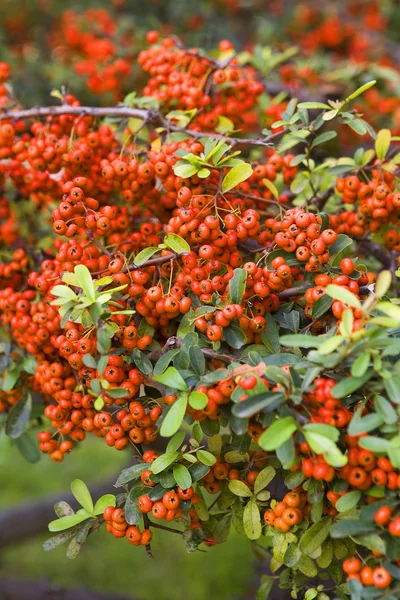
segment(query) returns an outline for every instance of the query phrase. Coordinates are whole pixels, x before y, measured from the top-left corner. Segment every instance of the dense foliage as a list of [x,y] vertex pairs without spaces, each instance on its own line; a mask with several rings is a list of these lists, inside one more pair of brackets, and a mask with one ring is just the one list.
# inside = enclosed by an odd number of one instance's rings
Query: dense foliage
[[[74,513],[67,503],[58,503],[46,551],[68,541],[67,556],[75,558],[89,534],[101,527],[127,545],[144,546],[151,556],[151,540],[159,528],[181,535],[188,551],[225,542],[231,527],[251,539],[269,563],[270,573],[262,578],[257,600],[265,599],[274,586],[290,590],[294,599],[398,598],[400,589],[400,438],[399,434],[400,360],[399,254],[400,250],[400,73],[393,44],[383,36],[392,5],[382,12],[376,2],[340,3],[341,14],[327,15],[312,3],[297,3],[286,15],[279,1],[271,4],[270,19],[285,20],[274,47],[248,40],[242,51],[225,38],[212,50],[195,49],[163,28],[135,36],[130,21],[98,9],[79,14],[68,10],[50,28],[44,44],[54,52],[52,70],[38,60],[38,76],[53,80],[57,69],[79,89],[52,89],[53,106],[24,108],[19,100],[26,48],[41,51],[23,31],[7,48],[11,64],[0,62],[0,229],[1,235],[0,318],[3,346],[0,415],[4,436],[34,464],[42,452],[60,464],[87,436],[95,435],[111,448],[129,454],[131,463],[116,479],[117,492],[93,501],[84,482],[76,479],[70,487],[83,508]],[[221,2],[217,8],[235,22],[236,2]],[[41,424],[37,443],[28,431]],[[202,22],[192,22],[193,28],[202,31]]]

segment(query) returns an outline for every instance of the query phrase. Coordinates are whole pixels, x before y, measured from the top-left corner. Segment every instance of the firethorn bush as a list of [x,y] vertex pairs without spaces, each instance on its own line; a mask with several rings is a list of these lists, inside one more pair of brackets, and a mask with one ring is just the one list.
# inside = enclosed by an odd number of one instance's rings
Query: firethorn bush
[[[86,105],[64,88],[52,91],[53,104],[23,108],[12,89],[13,73],[7,62],[0,63],[0,229],[1,233],[0,310],[4,356],[0,395],[0,423],[11,442],[32,464],[43,454],[59,463],[91,434],[115,451],[125,451],[130,464],[116,478],[117,492],[93,500],[83,480],[72,481],[71,489],[82,508],[75,513],[65,501],[57,504],[46,551],[68,542],[67,556],[74,558],[89,535],[100,527],[129,546],[143,546],[151,557],[151,541],[159,528],[180,535],[189,553],[225,542],[231,528],[253,541],[268,563],[270,575],[263,575],[257,599],[265,599],[274,587],[291,590],[291,597],[308,600],[382,598],[395,600],[400,594],[400,349],[399,264],[400,242],[400,127],[399,70],[387,49],[376,59],[375,39],[387,22],[375,2],[367,2],[363,32],[304,3],[289,20],[288,34],[300,47],[250,45],[241,51],[225,38],[212,52],[187,46],[178,38],[153,29],[137,45],[111,14],[99,9],[82,15],[67,11],[49,33],[48,43],[58,50],[54,58],[73,70],[98,104]],[[308,55],[326,49],[325,62],[318,58],[305,67]],[[235,12],[235,2],[220,2],[226,9]],[[28,432],[40,424],[37,440]],[[349,12],[358,15],[356,1]],[[132,91],[135,72],[139,83]]]

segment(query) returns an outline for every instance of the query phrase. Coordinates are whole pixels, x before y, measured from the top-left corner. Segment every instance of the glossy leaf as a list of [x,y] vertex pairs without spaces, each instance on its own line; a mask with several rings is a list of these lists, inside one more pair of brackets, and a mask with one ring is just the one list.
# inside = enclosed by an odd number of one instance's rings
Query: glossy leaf
[[181,425],[184,416],[186,411],[187,403],[187,395],[182,395],[172,404],[162,422],[160,430],[160,435],[163,437],[170,437],[176,433]]
[[251,166],[246,163],[242,163],[232,168],[224,178],[221,187],[222,193],[229,191],[234,188],[241,183],[246,180],[252,175],[253,171]]

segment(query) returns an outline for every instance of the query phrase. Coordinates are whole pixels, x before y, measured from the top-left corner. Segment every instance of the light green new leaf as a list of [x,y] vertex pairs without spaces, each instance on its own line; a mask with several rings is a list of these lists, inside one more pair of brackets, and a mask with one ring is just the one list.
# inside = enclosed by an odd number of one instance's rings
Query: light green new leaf
[[63,531],[72,527],[93,516],[92,514],[88,512],[83,509],[81,509],[74,515],[63,517],[59,519],[53,521],[49,523],[48,527],[51,532]]
[[136,266],[140,266],[147,262],[155,253],[159,251],[160,250],[156,247],[147,247],[140,252],[135,256],[134,261],[133,261]]
[[92,499],[89,491],[86,485],[83,481],[79,479],[75,479],[71,484],[71,489],[72,493],[81,506],[89,513],[93,514],[94,508]]
[[74,271],[78,284],[83,290],[88,299],[90,299],[93,303],[95,300],[95,289],[91,274],[88,268],[84,264],[80,264],[74,267]]
[[326,293],[331,297],[336,300],[338,300],[349,306],[359,309],[361,308],[361,303],[353,293],[343,287],[333,284],[331,284],[326,287]]
[[163,242],[166,246],[178,254],[186,252],[190,252],[191,248],[187,241],[182,238],[182,237],[174,233],[170,233],[164,238]]
[[232,168],[224,178],[222,182],[222,188],[221,186],[222,193],[229,191],[234,188],[241,183],[246,180],[252,175],[253,171],[252,167],[246,163],[242,163]]
[[99,515],[103,513],[105,509],[109,506],[116,506],[116,497],[112,494],[105,494],[95,502],[94,513],[95,515]]
[[391,140],[391,131],[388,129],[383,129],[377,132],[377,138],[375,142],[375,151],[377,156],[381,161],[385,158],[390,146]]

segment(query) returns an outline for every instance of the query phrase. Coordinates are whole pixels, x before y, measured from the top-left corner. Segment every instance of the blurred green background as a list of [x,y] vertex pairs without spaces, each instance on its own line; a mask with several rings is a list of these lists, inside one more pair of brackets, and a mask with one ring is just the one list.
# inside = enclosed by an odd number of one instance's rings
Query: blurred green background
[[[130,595],[137,600],[154,600],[155,595],[154,586],[157,581],[157,600],[177,600],[183,598],[194,600],[214,599],[231,600],[244,596],[254,581],[254,558],[248,540],[232,533],[226,543],[194,554],[187,554],[182,538],[158,530],[152,545],[154,560],[148,558],[144,549],[132,547],[125,539],[116,539],[102,528],[89,537],[75,561],[65,558],[66,544],[50,552],[43,552],[41,544],[52,535],[45,534],[0,550],[0,578],[31,579],[45,578],[54,583],[69,587],[86,587],[92,589]],[[0,510],[54,493],[62,493],[73,479],[80,478],[89,484],[113,477],[125,466],[127,458],[125,453],[119,453],[107,447],[102,440],[94,438],[86,441],[61,464],[54,464],[45,456],[34,466],[30,465],[15,451],[9,452],[6,464],[0,468]]]

